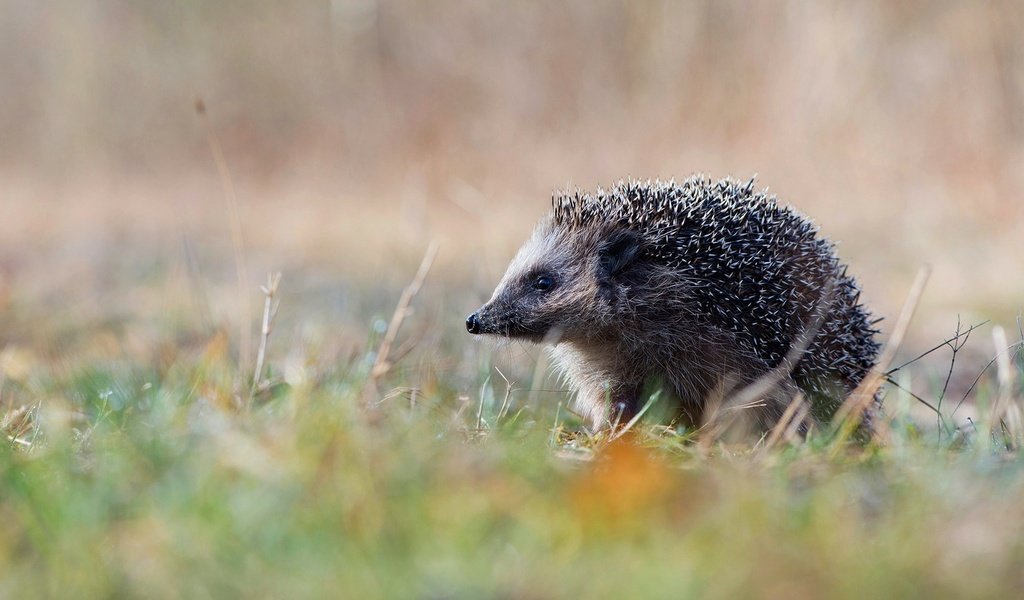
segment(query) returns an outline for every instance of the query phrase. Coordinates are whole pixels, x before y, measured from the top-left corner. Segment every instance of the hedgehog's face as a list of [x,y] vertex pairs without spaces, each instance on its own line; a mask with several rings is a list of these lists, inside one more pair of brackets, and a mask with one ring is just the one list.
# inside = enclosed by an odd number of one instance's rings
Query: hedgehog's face
[[468,332],[475,334],[492,334],[538,342],[578,341],[603,336],[609,324],[615,321],[616,307],[622,299],[621,286],[616,285],[616,278],[638,254],[639,242],[635,236],[624,231],[613,235],[586,235],[555,230],[543,224],[517,253],[489,301],[466,320]]

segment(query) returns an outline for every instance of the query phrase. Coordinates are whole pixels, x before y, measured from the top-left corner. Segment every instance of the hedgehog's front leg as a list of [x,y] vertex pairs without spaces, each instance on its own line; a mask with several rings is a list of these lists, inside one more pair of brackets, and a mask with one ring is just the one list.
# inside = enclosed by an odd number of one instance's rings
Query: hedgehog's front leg
[[550,348],[552,357],[570,390],[576,393],[572,408],[573,412],[581,416],[593,431],[606,429],[618,423],[628,422],[636,414],[639,395],[642,385],[634,381],[621,367],[621,361],[617,360],[614,353],[610,353],[603,349],[586,348],[572,343],[563,343]]
[[617,383],[592,381],[580,385],[573,406],[573,412],[584,418],[589,428],[593,431],[599,431],[618,425],[626,423],[636,415],[640,386]]

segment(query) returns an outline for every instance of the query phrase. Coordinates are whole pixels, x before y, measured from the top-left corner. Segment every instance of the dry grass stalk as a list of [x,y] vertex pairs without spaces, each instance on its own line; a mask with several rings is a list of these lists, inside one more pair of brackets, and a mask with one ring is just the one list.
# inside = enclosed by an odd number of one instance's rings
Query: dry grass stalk
[[262,320],[261,335],[257,356],[255,370],[251,387],[249,400],[251,404],[260,386],[265,362],[266,351],[274,320],[280,304],[279,300],[275,301],[279,284],[281,279],[281,273],[268,273],[267,283],[260,288],[264,296],[264,308]]
[[31,431],[34,427],[33,418],[33,406],[29,405],[23,405],[14,409],[10,398],[7,403],[7,408],[2,418],[0,418],[0,432],[4,433],[8,441],[25,449],[31,448],[32,444],[31,440],[25,439],[25,435]]
[[506,385],[506,391],[496,418],[496,422],[500,422],[506,415],[510,407],[510,404],[513,387],[513,383],[505,376],[497,366],[493,366],[495,370],[504,381]]
[[867,375],[845,401],[836,413],[832,422],[833,428],[838,428],[839,432],[833,452],[837,453],[844,440],[850,436],[860,423],[864,413],[868,407],[872,403],[879,388],[886,380],[886,373],[898,350],[919,304],[931,272],[930,266],[924,266],[919,270],[890,337],[886,343],[879,359]]
[[791,436],[786,435],[792,429],[794,435],[805,418],[809,411],[807,404],[804,400],[803,394],[797,394],[790,403],[777,423],[772,429],[764,445],[763,452],[767,452],[773,448],[783,439],[791,440]]
[[1002,429],[1006,433],[1011,450],[1017,446],[1022,434],[1022,421],[1020,405],[1013,401],[1012,394],[1015,376],[1010,360],[1010,353],[1006,350],[1009,346],[1004,328],[1000,326],[995,326],[992,333],[994,346],[997,353],[996,360],[998,390],[990,412],[988,428],[991,433],[995,434],[997,429]]
[[251,330],[252,308],[249,293],[249,279],[245,260],[244,241],[236,191],[226,159],[217,136],[209,122],[205,104],[201,97],[195,100],[195,111],[201,120],[206,131],[206,140],[216,167],[228,213],[241,310],[241,321],[239,345],[239,365],[249,365],[252,341]]
[[642,408],[620,429],[609,438],[609,441],[613,441],[619,439],[634,427],[655,402],[660,395],[660,393],[656,393],[651,395],[651,396]]
[[435,260],[439,244],[435,241],[428,246],[420,265],[412,281],[403,291],[392,317],[385,335],[377,352],[370,376],[371,387],[375,388],[378,380],[388,373],[392,365],[388,358],[400,328],[409,313],[411,303],[419,291]]

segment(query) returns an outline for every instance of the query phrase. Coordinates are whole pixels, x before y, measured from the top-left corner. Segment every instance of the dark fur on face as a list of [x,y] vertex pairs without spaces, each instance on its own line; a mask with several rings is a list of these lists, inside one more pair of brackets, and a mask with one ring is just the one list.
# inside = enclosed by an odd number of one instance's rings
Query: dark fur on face
[[622,183],[607,192],[556,197],[552,213],[545,218],[513,259],[490,301],[466,320],[469,331],[554,344],[552,353],[577,394],[577,403],[596,426],[606,425],[615,408],[626,414],[636,410],[641,392],[651,380],[663,381],[685,419],[696,424],[713,398],[749,383],[781,364],[800,336],[811,330],[815,335],[784,378],[766,396],[754,420],[768,428],[799,389],[809,397],[815,417],[827,418],[870,368],[878,349],[855,283],[845,272],[831,246],[808,220],[748,185],[694,178],[682,183]]

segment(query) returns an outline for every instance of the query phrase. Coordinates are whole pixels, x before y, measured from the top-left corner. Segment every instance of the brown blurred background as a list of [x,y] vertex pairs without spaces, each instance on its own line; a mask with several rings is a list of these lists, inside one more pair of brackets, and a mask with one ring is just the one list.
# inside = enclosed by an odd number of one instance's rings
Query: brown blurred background
[[[582,0],[555,3],[355,0],[173,2],[113,0],[6,0],[0,21],[0,305],[7,315],[2,342],[27,338],[60,319],[98,326],[157,312],[183,321],[237,319],[240,312],[231,233],[232,210],[209,142],[219,145],[236,196],[252,310],[258,310],[258,284],[267,270],[283,270],[286,302],[332,322],[365,322],[364,314],[387,314],[430,239],[442,243],[436,270],[424,293],[444,304],[443,314],[459,315],[486,297],[507,259],[559,188],[608,185],[623,177],[681,179],[695,172],[757,180],[821,224],[863,283],[867,301],[892,322],[919,266],[929,262],[935,271],[909,342],[922,347],[953,331],[959,314],[965,323],[991,319],[1013,328],[1024,299],[1024,4],[1009,0],[966,2],[641,2]],[[439,323],[457,333],[461,322]]]

